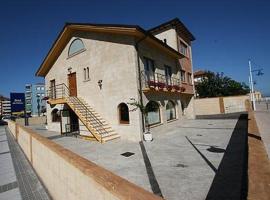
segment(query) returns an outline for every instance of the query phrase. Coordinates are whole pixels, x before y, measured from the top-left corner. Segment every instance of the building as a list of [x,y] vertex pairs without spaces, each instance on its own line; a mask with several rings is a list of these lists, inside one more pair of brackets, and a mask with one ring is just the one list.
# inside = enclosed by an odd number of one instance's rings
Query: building
[[201,82],[202,82],[203,79],[207,77],[207,71],[202,70],[199,70],[195,71],[193,75],[194,79],[195,93],[195,97],[199,97],[199,94],[197,92],[197,85]]
[[[164,125],[172,121],[178,121],[182,123],[181,118],[194,118],[193,105],[194,87],[193,82],[191,42],[196,39],[180,20],[176,18],[147,31],[137,25],[97,24],[67,23],[62,30],[36,73],[37,76],[45,77],[45,85],[48,92],[47,117],[48,129],[61,132],[79,131],[81,135],[94,138],[101,142],[105,142],[119,137],[130,140],[140,141],[147,122],[151,127]],[[127,103],[134,99],[147,108],[147,121],[139,110]]]
[[11,107],[10,100],[5,100],[1,101],[1,114],[3,117],[7,117],[11,115]]
[[195,85],[200,82],[202,82],[203,78],[206,78],[207,72],[202,70],[199,70],[195,71],[193,75],[194,77],[194,83]]
[[36,84],[26,84],[25,87],[25,102],[26,112],[28,115],[37,116],[42,115],[46,106],[46,101],[42,100],[45,96],[45,84],[43,83],[38,83]]

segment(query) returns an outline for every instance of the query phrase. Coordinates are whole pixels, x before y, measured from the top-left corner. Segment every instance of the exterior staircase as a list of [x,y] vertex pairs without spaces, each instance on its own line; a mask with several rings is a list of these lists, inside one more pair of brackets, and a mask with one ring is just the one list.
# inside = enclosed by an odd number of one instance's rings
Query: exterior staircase
[[[81,98],[74,96],[69,96],[69,92],[67,86],[64,84],[60,84],[61,86],[60,92],[57,92],[57,85],[56,87],[52,89],[54,90],[53,94],[54,95],[49,95],[49,100],[47,101],[51,104],[60,103],[64,103],[68,105],[75,113],[81,121],[90,132],[96,140],[97,140],[102,143],[119,138],[120,138],[120,135],[114,132],[107,122],[91,107]],[[49,92],[49,94],[52,94],[52,92]],[[60,95],[56,93],[61,93]]]

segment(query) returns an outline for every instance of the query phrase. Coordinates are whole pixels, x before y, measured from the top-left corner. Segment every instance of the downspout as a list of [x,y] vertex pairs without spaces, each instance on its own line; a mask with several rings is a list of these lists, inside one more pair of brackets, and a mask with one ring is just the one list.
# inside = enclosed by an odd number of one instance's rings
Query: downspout
[[[140,102],[142,106],[143,104],[143,99],[142,86],[141,71],[140,61],[139,52],[139,43],[146,39],[148,36],[146,35],[140,39],[135,43],[135,47],[137,54],[138,71],[139,79],[139,88]],[[145,131],[145,124],[144,119],[144,115],[141,111],[142,123],[142,128],[144,134]]]

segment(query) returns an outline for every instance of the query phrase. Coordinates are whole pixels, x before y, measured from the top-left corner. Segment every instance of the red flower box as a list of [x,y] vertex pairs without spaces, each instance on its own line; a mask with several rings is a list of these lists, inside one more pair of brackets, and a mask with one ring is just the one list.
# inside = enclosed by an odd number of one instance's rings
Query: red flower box
[[160,90],[161,89],[165,88],[166,84],[165,86],[165,83],[159,82],[158,81],[157,86]]
[[169,90],[170,92],[173,88],[173,86],[171,85],[167,85],[168,92]]
[[173,88],[178,91],[180,90],[180,86],[178,85],[173,85]]
[[180,91],[183,92],[187,89],[184,87],[180,87]]
[[148,81],[148,86],[151,87],[155,87],[156,85],[155,81]]

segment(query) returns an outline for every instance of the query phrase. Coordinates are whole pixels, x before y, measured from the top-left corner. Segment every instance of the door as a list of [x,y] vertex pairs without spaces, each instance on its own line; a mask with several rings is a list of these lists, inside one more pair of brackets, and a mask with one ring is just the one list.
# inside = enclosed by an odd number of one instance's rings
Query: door
[[144,68],[146,75],[147,81],[155,81],[155,70],[154,61],[148,58],[144,58]]
[[55,83],[55,79],[51,80],[50,81],[50,85],[49,92],[50,90],[49,94],[50,92],[49,96],[50,94],[50,98],[55,99],[56,97],[56,90]]
[[76,77],[76,73],[70,73],[72,74],[68,74],[68,80],[69,86],[70,96],[77,96],[77,88]]

